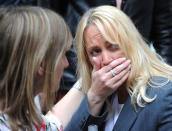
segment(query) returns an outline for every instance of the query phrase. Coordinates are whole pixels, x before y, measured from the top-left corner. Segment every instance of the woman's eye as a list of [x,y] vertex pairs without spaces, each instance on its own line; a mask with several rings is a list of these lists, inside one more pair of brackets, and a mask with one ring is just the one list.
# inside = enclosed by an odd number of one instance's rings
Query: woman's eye
[[116,50],[119,49],[119,46],[116,44],[112,44],[108,47],[112,50]]
[[100,54],[100,50],[99,49],[95,49],[91,51],[91,55],[94,56],[96,56],[99,52]]
[[120,47],[116,44],[112,44],[111,47],[116,49]]

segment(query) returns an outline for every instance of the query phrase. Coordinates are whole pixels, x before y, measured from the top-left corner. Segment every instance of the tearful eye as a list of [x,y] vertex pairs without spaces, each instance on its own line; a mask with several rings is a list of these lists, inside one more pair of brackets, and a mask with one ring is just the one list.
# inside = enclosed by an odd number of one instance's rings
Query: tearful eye
[[110,43],[109,48],[111,51],[115,51],[119,49],[119,45],[117,44],[111,44]]
[[99,49],[95,49],[93,50],[89,53],[93,56],[96,56],[99,52],[100,54],[100,50]]
[[115,44],[111,44],[111,47],[116,49],[119,48],[119,45]]

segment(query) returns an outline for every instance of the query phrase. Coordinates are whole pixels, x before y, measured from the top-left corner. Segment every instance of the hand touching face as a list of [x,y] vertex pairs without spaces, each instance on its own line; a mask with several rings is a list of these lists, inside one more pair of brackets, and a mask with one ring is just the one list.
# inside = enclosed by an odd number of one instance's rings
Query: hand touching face
[[118,44],[112,44],[106,41],[99,30],[98,29],[95,25],[91,25],[85,30],[84,35],[84,39],[86,44],[86,48],[87,54],[91,63],[93,67],[92,75],[92,79],[91,90],[93,90],[94,93],[95,91],[95,96],[97,96],[101,98],[101,99],[105,98],[104,99],[115,91],[124,83],[127,78],[129,74],[130,68],[130,60],[126,60],[124,52],[119,48]]

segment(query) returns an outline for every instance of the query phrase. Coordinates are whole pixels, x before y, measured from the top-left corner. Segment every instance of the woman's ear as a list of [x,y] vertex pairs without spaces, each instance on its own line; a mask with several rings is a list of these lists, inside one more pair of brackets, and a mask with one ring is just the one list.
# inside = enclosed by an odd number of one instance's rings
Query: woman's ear
[[45,70],[46,65],[45,67],[45,61],[43,60],[40,65],[39,69],[38,70],[38,75],[40,76],[44,76],[46,68]]

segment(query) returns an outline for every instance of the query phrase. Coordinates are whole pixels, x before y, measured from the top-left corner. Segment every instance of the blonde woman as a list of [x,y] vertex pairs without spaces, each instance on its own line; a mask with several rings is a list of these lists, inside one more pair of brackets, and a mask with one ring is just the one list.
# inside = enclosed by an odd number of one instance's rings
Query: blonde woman
[[[77,111],[83,112],[84,110],[88,110],[84,119],[81,114],[75,113],[72,118],[66,129],[69,129],[73,123],[76,117],[81,120],[77,123],[81,122],[79,130],[87,130],[90,125],[97,125],[99,130],[112,131],[129,131],[127,130],[136,131],[154,131],[159,130],[163,131],[168,130],[172,130],[172,67],[163,62],[158,54],[152,52],[143,39],[132,22],[123,12],[116,8],[111,6],[100,6],[89,10],[83,15],[78,26],[76,36],[76,45],[79,67],[78,69],[81,80],[81,86],[84,93],[87,93],[87,96],[94,95],[95,92],[99,91],[99,95],[94,96],[98,99],[95,99],[97,103],[101,101],[102,103],[98,109],[102,106],[106,99],[110,100],[110,107],[108,115],[101,118],[96,116],[95,110],[89,109],[92,105],[84,105],[83,102]],[[92,93],[88,92],[93,89]],[[107,110],[103,110],[105,114]],[[101,110],[98,111],[101,115]],[[102,93],[106,91],[105,95]]]

